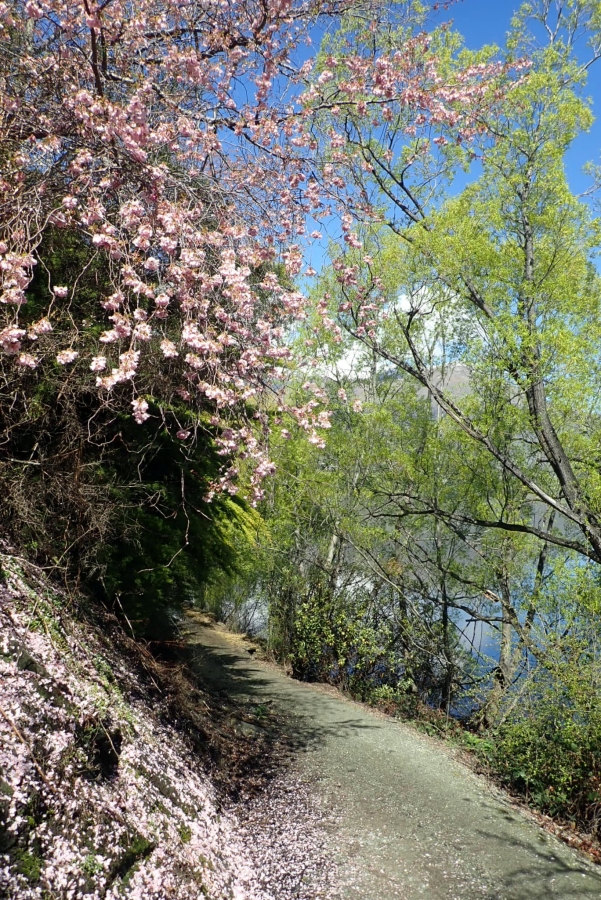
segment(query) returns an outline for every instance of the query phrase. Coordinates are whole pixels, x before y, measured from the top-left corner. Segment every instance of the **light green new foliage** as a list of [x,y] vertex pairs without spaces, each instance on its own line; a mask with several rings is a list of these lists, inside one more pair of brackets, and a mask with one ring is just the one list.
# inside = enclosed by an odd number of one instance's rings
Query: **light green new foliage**
[[[493,124],[499,136],[486,150],[481,178],[430,216],[429,230],[418,229],[412,235],[413,251],[425,265],[421,270],[423,281],[433,292],[440,276],[452,292],[446,303],[453,318],[463,305],[468,326],[463,333],[466,345],[458,350],[473,365],[490,361],[508,378],[523,386],[529,377],[530,357],[539,347],[543,376],[551,379],[559,399],[564,376],[586,382],[591,376],[591,362],[597,362],[599,329],[599,283],[589,262],[598,237],[598,223],[592,221],[587,207],[570,195],[563,160],[567,147],[579,131],[591,123],[590,112],[569,86],[561,85],[569,73],[553,70],[556,54],[550,50],[551,62],[541,71],[534,71],[508,98],[504,117]],[[476,291],[484,309],[476,307],[470,289]]]
[[[601,282],[594,265],[601,230],[588,205],[571,194],[565,171],[565,155],[577,135],[591,126],[592,114],[584,95],[585,73],[565,41],[557,40],[531,55],[531,69],[508,90],[502,102],[482,112],[482,136],[471,145],[480,162],[477,178],[457,195],[442,199],[441,189],[449,170],[460,160],[430,154],[427,165],[438,166],[438,188],[426,189],[425,168],[410,171],[412,196],[419,199],[419,221],[397,225],[401,202],[388,197],[388,223],[363,236],[372,259],[367,271],[358,252],[345,253],[345,262],[359,266],[355,288],[341,288],[348,310],[341,318],[342,326],[391,368],[409,373],[439,400],[440,407],[492,463],[521,486],[524,496],[556,510],[555,527],[545,536],[562,544],[567,535],[581,553],[601,562],[601,478],[599,472],[599,394],[601,386]],[[387,298],[377,327],[367,335],[358,326],[358,311],[365,298],[379,292]],[[458,364],[469,370],[470,390],[460,397],[445,389],[446,375]],[[487,59],[491,51],[471,56],[448,37],[449,66]],[[510,57],[528,52],[518,29],[510,40]],[[355,139],[371,146],[372,134],[368,125],[364,135]],[[390,126],[390,140],[398,139],[398,128]],[[361,175],[365,191],[370,175]],[[334,297],[334,309],[340,301],[340,290]]]
[[[332,247],[333,268],[323,274],[316,296],[329,295],[345,338],[338,350],[325,335],[330,364],[360,345],[364,359],[361,373],[337,379],[350,399],[337,405],[327,449],[311,458],[311,479],[318,471],[325,481],[305,499],[323,504],[322,560],[327,553],[329,528],[352,548],[344,566],[360,564],[392,592],[379,608],[408,647],[420,646],[431,665],[429,700],[448,710],[460,691],[470,693],[474,723],[492,735],[485,745],[505,778],[550,810],[586,821],[595,815],[601,766],[598,690],[599,650],[598,612],[601,607],[601,282],[596,266],[601,227],[592,205],[572,195],[565,158],[576,137],[591,126],[592,114],[586,95],[587,64],[601,52],[601,6],[580,0],[557,4],[543,1],[522,6],[503,52],[487,47],[472,55],[452,32],[434,34],[428,52],[438,53],[444,75],[500,55],[508,61],[527,56],[530,67],[501,81],[498,102],[484,103],[474,138],[465,144],[452,127],[439,129],[447,145],[406,134],[407,110],[398,109],[386,124],[349,106],[345,126],[348,142],[336,158],[354,201],[369,197],[375,217],[357,226],[364,248]],[[324,48],[322,66],[337,69],[330,90],[347,77],[345,53],[352,54],[366,37],[348,23]],[[479,657],[479,670],[470,669],[454,641],[466,622],[479,623],[495,646],[494,658]],[[375,56],[389,49],[392,31],[384,26],[358,51]],[[319,632],[322,594],[303,613],[312,640]],[[359,149],[367,160],[388,154],[386,168],[361,167]],[[337,119],[322,111],[315,120],[323,136]],[[552,768],[558,748],[569,754],[569,765]],[[352,398],[363,400],[363,414],[350,414]],[[373,321],[363,325],[367,303]],[[324,139],[324,165],[331,159]]]

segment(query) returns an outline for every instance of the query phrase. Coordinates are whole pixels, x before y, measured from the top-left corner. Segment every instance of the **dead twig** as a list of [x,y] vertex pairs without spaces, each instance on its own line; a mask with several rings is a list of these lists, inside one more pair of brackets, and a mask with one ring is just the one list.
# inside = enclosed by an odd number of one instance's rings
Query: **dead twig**
[[0,714],[11,728],[14,733],[24,746],[28,749],[35,767],[42,780],[50,790],[55,791],[51,783],[37,761],[30,744],[4,709],[0,705]]

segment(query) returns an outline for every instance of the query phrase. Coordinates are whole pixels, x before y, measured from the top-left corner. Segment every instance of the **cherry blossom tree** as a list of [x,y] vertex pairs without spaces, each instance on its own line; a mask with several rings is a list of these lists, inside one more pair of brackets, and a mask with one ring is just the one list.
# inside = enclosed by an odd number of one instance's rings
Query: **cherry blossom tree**
[[[269,408],[283,407],[283,372],[291,364],[290,329],[305,314],[305,300],[293,280],[302,273],[306,218],[331,215],[332,190],[343,176],[335,172],[352,141],[344,129],[330,128],[331,162],[321,170],[315,164],[321,145],[313,130],[316,109],[343,123],[348,105],[387,121],[401,109],[409,130],[431,120],[474,128],[475,112],[489,100],[498,69],[482,65],[448,77],[448,63],[428,51],[428,38],[415,32],[416,19],[397,34],[403,40],[392,53],[347,56],[345,77],[332,92],[334,58],[319,62],[314,79],[312,61],[295,62],[295,52],[318,17],[337,17],[352,3],[320,0],[204,0],[194,3],[171,0],[32,0],[1,3],[0,95],[2,176],[0,186],[0,339],[3,363],[27,379],[44,363],[75,371],[94,382],[103,405],[128,392],[132,415],[141,425],[175,394],[188,403],[192,418],[177,425],[177,438],[186,442],[194,431],[194,410],[212,409],[211,424],[224,457],[245,461],[254,498],[261,497],[260,481],[273,470],[265,450]],[[50,229],[77,234],[89,249],[89,260],[103,259],[111,289],[99,295],[97,314],[82,318],[78,304],[78,278],[56,285],[39,249]],[[315,442],[327,420],[318,386],[306,382],[307,402],[291,411]],[[47,280],[45,309],[28,304],[28,289],[37,266]],[[149,364],[165,373],[158,394],[144,392],[138,375]],[[210,490],[235,490],[240,468],[233,461]],[[350,246],[360,245],[347,211],[342,210],[342,229]],[[360,12],[375,21],[386,14],[376,3]]]

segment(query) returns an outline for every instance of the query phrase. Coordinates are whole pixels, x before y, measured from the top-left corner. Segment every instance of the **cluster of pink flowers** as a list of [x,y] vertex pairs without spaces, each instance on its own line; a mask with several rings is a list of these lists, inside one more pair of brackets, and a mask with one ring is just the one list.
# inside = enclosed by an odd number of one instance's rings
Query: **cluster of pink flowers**
[[[281,135],[272,115],[284,102],[274,87],[295,45],[320,6],[304,0],[205,2],[191,6],[170,0],[136,0],[134,9],[123,0],[75,5],[64,0],[12,1],[0,9],[0,26],[15,36],[19,49],[0,53],[0,107],[10,111],[10,125],[0,138],[5,175],[0,181],[0,206],[4,211],[0,242],[0,350],[23,369],[35,369],[47,358],[81,373],[92,372],[105,404],[116,387],[131,383],[133,416],[140,425],[146,420],[149,400],[136,397],[136,380],[145,367],[167,363],[172,379],[181,379],[193,405],[214,407],[221,427],[221,411],[245,417],[249,398],[258,406],[280,362],[290,356],[286,333],[296,318],[304,314],[305,299],[271,275],[259,286],[252,283],[253,272],[278,260],[277,244],[265,225],[265,210],[278,197],[288,176],[284,162],[272,149]],[[85,237],[105,260],[114,286],[109,296],[99,296],[98,320],[107,315],[108,325],[96,340],[84,330],[70,335],[67,347],[39,339],[54,329],[58,340],[64,311],[78,308],[77,272],[73,284],[51,284],[47,315],[27,329],[20,325],[43,231],[41,222]],[[290,276],[302,271],[302,253],[290,241],[280,255]],[[240,75],[255,88],[240,102],[233,87]],[[262,455],[257,453],[256,477],[270,469]],[[301,221],[294,214],[287,229],[291,234]],[[78,330],[77,317],[69,313],[69,328]],[[297,171],[291,182],[298,185],[305,176]],[[39,107],[32,107],[30,97],[39,97]],[[37,341],[35,355],[26,345]]]
[[[503,66],[474,66],[444,80],[422,34],[392,53],[327,59],[311,81],[312,61],[305,62],[294,77],[310,86],[287,93],[292,53],[316,15],[332,13],[327,0],[239,0],[185,4],[171,0],[112,0],[73,4],[65,0],[11,0],[0,7],[0,26],[8,37],[0,54],[0,107],[9,113],[0,141],[4,174],[0,181],[0,350],[24,369],[35,369],[45,357],[45,335],[65,310],[75,331],[79,284],[51,285],[47,314],[28,330],[20,325],[41,238],[47,225],[82,236],[105,261],[113,286],[109,296],[99,297],[98,320],[107,316],[110,324],[96,340],[82,329],[53,357],[62,367],[78,361],[75,371],[96,372],[104,404],[118,385],[131,384],[135,420],[142,424],[148,415],[136,397],[136,380],[145,367],[164,363],[171,379],[181,379],[192,402],[215,409],[221,427],[234,413],[246,420],[249,400],[257,407],[283,375],[281,362],[291,357],[289,336],[306,314],[306,300],[288,281],[315,271],[305,265],[301,240],[319,240],[318,229],[306,239],[307,219],[327,218],[337,207],[346,249],[360,253],[363,245],[357,219],[372,220],[376,213],[362,197],[346,203],[354,169],[370,172],[374,164],[345,132],[348,113],[384,124],[402,113],[408,134],[453,128],[467,141],[490,94],[489,84],[504,73]],[[321,423],[305,410],[295,417],[316,441]],[[268,273],[258,285],[252,274],[280,262],[287,279]],[[356,273],[352,264],[338,274],[343,284],[352,285]],[[255,479],[270,468],[258,453]],[[320,140],[316,134],[323,109],[328,124]],[[336,324],[324,310],[324,325],[339,337]],[[35,356],[22,342],[37,341]],[[235,88],[243,78],[246,91]]]
[[[8,306],[18,307],[27,301],[25,291],[31,279],[32,270],[36,263],[35,257],[29,252],[24,253],[10,250],[10,245],[5,241],[0,241],[0,304]],[[23,242],[23,235],[19,234],[19,243]]]

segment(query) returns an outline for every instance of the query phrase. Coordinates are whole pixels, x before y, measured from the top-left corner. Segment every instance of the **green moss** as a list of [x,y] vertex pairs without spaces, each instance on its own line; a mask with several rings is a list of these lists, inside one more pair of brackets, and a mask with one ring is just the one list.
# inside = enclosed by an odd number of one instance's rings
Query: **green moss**
[[34,883],[38,882],[41,876],[41,871],[43,862],[42,858],[35,854],[25,850],[17,850],[15,855],[16,857],[16,865],[18,872],[24,876],[29,882]]
[[132,839],[120,860],[113,874],[115,878],[120,878],[122,883],[122,887],[126,887],[140,862],[148,857],[156,845],[139,834],[136,834]]
[[13,794],[13,790],[9,784],[0,778],[0,795],[3,795],[10,798]]
[[178,828],[178,832],[183,843],[188,843],[191,841],[192,833],[191,828],[187,824],[183,824]]
[[115,677],[111,667],[107,660],[99,654],[94,655],[93,664],[99,676],[104,679],[111,685],[115,685]]
[[93,876],[102,870],[102,865],[98,861],[95,853],[89,853],[86,857],[83,863],[82,868],[84,873],[89,876]]

